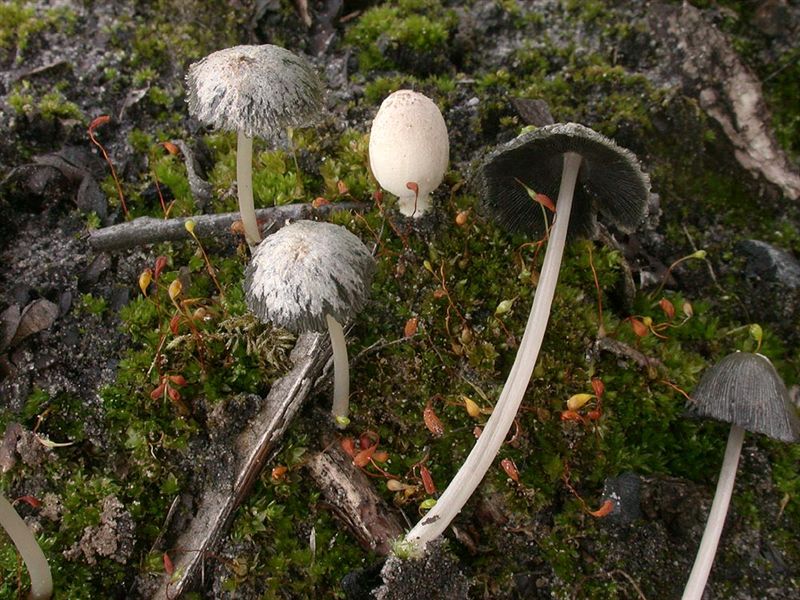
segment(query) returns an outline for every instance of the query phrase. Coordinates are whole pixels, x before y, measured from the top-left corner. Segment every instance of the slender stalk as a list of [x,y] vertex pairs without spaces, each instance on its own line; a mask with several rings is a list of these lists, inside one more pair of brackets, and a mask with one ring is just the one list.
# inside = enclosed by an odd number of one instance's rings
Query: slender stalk
[[332,415],[338,427],[343,428],[349,423],[349,371],[348,356],[345,338],[342,326],[337,320],[330,315],[326,315],[332,349],[334,364],[334,391]]
[[426,544],[440,535],[459,512],[480,483],[493,461],[511,427],[535,366],[549,316],[564,248],[575,186],[581,161],[580,154],[565,153],[555,222],[552,226],[543,265],[531,311],[521,343],[505,385],[490,418],[469,455],[434,507],[425,516],[406,536],[406,540],[422,551]]
[[253,140],[240,130],[238,134],[237,151],[237,188],[240,212],[246,239],[252,250],[261,240],[256,218],[254,206],[252,178]]
[[400,213],[405,216],[418,218],[424,216],[430,209],[430,194],[423,196],[403,196],[398,198],[398,206]]
[[744,429],[734,423],[731,427],[717,486],[708,519],[694,564],[681,600],[700,600],[707,582],[724,524],[733,489],[744,436]]
[[50,569],[43,552],[29,528],[6,498],[0,495],[0,523],[6,531],[22,557],[30,575],[31,583],[30,599],[35,600],[43,600],[48,598],[52,595],[53,585]]

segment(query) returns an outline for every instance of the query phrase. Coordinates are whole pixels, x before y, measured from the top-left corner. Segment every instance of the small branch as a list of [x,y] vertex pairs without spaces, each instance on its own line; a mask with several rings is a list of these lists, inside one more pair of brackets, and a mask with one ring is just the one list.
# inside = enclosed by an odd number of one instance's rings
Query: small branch
[[365,550],[373,551],[382,556],[388,555],[391,550],[391,542],[401,537],[404,532],[399,520],[377,493],[367,476],[352,464],[352,459],[341,450],[338,443],[334,441],[327,451],[318,453],[309,460],[306,467],[312,479],[334,511]]
[[[140,217],[131,221],[92,231],[89,236],[89,243],[95,250],[104,251],[121,250],[159,242],[189,239],[190,235],[185,228],[185,222],[190,219],[195,222],[195,234],[199,237],[220,237],[230,234],[231,224],[240,219],[239,212],[165,219]],[[359,202],[342,202],[323,206],[316,209],[309,204],[291,204],[256,210],[257,219],[264,223],[261,227],[262,231],[268,231],[277,224],[282,224],[287,220],[295,220],[327,215],[330,211],[347,210],[364,210],[369,205]]]
[[327,336],[309,333],[301,335],[292,353],[294,366],[290,372],[274,383],[260,411],[237,437],[234,450],[235,474],[232,481],[211,480],[198,499],[193,517],[173,545],[179,551],[173,560],[174,568],[172,576],[166,573],[161,576],[156,592],[150,597],[154,600],[167,600],[177,598],[189,589],[204,561],[227,531],[241,502],[246,498],[264,465],[310,393],[317,377],[330,354]]

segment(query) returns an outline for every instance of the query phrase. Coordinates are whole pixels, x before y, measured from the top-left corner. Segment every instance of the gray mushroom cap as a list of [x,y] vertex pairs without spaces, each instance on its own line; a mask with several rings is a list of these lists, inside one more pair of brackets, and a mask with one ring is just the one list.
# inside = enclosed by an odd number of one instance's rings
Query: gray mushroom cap
[[694,402],[689,407],[690,412],[698,416],[712,418],[737,425],[749,431],[764,434],[772,438],[787,442],[800,442],[800,420],[791,402],[786,387],[770,361],[762,355],[744,352],[737,352],[727,356],[706,371],[695,388],[693,395]]
[[186,77],[189,111],[202,122],[223,130],[235,131],[242,130],[247,136],[273,138],[289,127],[307,126],[317,121],[322,107],[322,85],[310,62],[281,47],[267,44],[237,46],[215,52],[190,66]]
[[244,287],[247,306],[258,318],[295,332],[306,331],[323,331],[327,329],[326,315],[330,315],[343,324],[353,317],[366,303],[375,266],[374,259],[359,238],[343,227],[331,223],[302,220],[286,226],[263,240],[258,246],[246,270]]
[[569,236],[592,237],[596,236],[596,212],[600,212],[608,222],[625,231],[632,231],[644,217],[650,186],[649,177],[642,170],[633,153],[620,147],[613,141],[585,126],[575,123],[559,123],[538,128],[523,134],[492,152],[481,165],[477,174],[476,185],[485,207],[506,229],[538,237],[545,233],[541,208],[530,197],[519,181],[538,193],[543,193],[556,202],[561,180],[564,153],[573,152],[582,156],[569,225]]

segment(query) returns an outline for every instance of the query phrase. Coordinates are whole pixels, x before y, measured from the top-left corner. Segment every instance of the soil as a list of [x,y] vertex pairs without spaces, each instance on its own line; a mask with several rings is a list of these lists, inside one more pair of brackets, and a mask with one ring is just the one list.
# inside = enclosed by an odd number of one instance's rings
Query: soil
[[[180,130],[194,152],[200,175],[211,179],[213,154],[199,138],[207,132],[189,116],[179,92],[159,105],[152,90],[180,87],[193,51],[171,53],[143,83],[135,74],[146,67],[147,42],[195,48],[201,56],[227,43],[278,43],[308,56],[327,83],[329,117],[320,137],[332,148],[345,129],[366,132],[378,105],[365,98],[378,75],[433,88],[431,76],[455,80],[447,96],[452,172],[446,185],[469,181],[479,161],[492,146],[512,139],[526,120],[546,119],[541,108],[513,102],[537,97],[535,90],[513,90],[515,72],[535,68],[520,58],[530,48],[560,56],[565,73],[579,57],[614,54],[614,68],[643,80],[663,104],[648,106],[645,126],[620,98],[614,138],[660,174],[656,181],[675,183],[692,151],[746,200],[726,214],[718,205],[696,206],[719,180],[654,190],[648,221],[630,237],[611,231],[632,282],[640,290],[667,276],[668,288],[713,307],[722,323],[761,323],[788,373],[800,366],[800,285],[782,272],[799,273],[800,221],[797,152],[800,142],[787,133],[800,116],[772,103],[781,97],[772,87],[800,32],[800,5],[797,1],[709,2],[597,2],[481,0],[443,3],[455,22],[446,47],[415,51],[387,33],[376,41],[384,65],[365,71],[362,54],[344,38],[377,2],[235,0],[207,3],[177,0],[154,3],[63,0],[55,3],[13,1],[2,5],[28,7],[44,25],[34,28],[21,49],[20,38],[0,39],[0,303],[3,325],[0,361],[0,412],[2,489],[8,496],[41,498],[42,508],[20,508],[38,530],[56,527],[73,508],[53,491],[41,465],[58,460],[59,447],[43,445],[35,427],[49,417],[40,410],[29,414],[32,397],[75,398],[57,419],[82,423],[79,451],[90,463],[120,474],[136,467],[111,454],[125,432],[112,420],[101,390],[117,381],[132,340],[119,314],[139,294],[136,281],[157,255],[151,246],[99,253],[89,245],[89,227],[125,221],[109,177],[109,166],[86,133],[90,121],[104,114],[113,118],[99,131],[117,174],[151,215],[158,216],[158,193],[150,180],[149,157],[130,142],[139,131],[163,140]],[[448,536],[441,563],[419,567],[429,580],[421,590],[413,567],[395,558],[381,583],[374,553],[356,550],[369,584],[359,583],[353,560],[335,576],[350,583],[316,591],[320,597],[366,597],[373,585],[379,598],[529,598],[570,597],[677,598],[688,573],[713,493],[713,481],[696,481],[659,466],[645,467],[614,493],[628,495],[608,518],[575,517],[587,530],[568,530],[569,557],[557,545],[559,512],[572,498],[565,492],[538,514],[529,513],[521,487],[507,496],[488,485]],[[181,516],[148,524],[109,489],[96,501],[94,521],[61,552],[68,562],[86,566],[116,562],[125,573],[111,590],[92,579],[87,597],[149,597],[156,578],[152,564],[186,524],[193,498],[210,482],[229,479],[232,456],[220,449],[256,410],[258,397],[242,394],[223,406],[202,400],[197,408],[199,428],[168,463],[187,475],[186,488],[173,495]],[[706,598],[786,599],[800,595],[800,524],[790,520],[800,499],[773,477],[774,447],[748,437],[734,494],[747,500],[732,506]],[[202,598],[310,597],[296,586],[278,592],[236,570],[235,558],[268,553],[246,536],[228,535],[194,588]],[[556,121],[579,117],[588,125],[607,117],[602,83],[595,91],[550,107]],[[743,266],[751,259],[737,242],[754,237],[775,248],[782,265]],[[684,262],[668,275],[665,266],[699,248],[715,248],[705,270]],[[29,89],[32,96],[61,89],[60,109],[14,100]],[[474,83],[502,69],[511,73],[505,96]],[[415,229],[422,239],[434,239],[450,219],[440,214]],[[302,149],[297,156],[302,171],[319,174],[324,160]],[[609,291],[616,307],[642,305],[631,289]],[[699,341],[693,350],[708,359],[725,345],[716,338]],[[236,257],[237,244],[228,237],[209,246],[221,256]],[[312,431],[319,416],[304,411],[297,431]],[[52,9],[63,9],[70,25],[53,26]],[[613,16],[611,25],[590,13],[595,4]],[[745,114],[737,103],[746,94],[756,98]],[[732,281],[738,284],[731,298],[719,290]],[[695,46],[686,32],[708,32]],[[304,25],[301,7],[307,4],[312,26]],[[710,140],[691,128],[701,120]],[[0,591],[19,598],[15,583]],[[795,473],[781,473],[781,481],[798,481]],[[771,113],[780,113],[780,140]],[[191,26],[204,31],[191,41]],[[607,490],[619,473],[608,473]],[[616,364],[635,370],[620,356]]]

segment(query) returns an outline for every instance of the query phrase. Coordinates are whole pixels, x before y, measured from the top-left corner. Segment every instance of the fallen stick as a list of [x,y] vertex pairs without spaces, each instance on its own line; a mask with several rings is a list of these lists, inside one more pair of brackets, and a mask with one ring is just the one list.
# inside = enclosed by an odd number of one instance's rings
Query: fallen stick
[[196,503],[197,507],[188,525],[175,542],[172,575],[165,573],[160,577],[155,591],[150,597],[154,600],[174,600],[189,589],[206,557],[210,556],[218,541],[227,533],[236,509],[249,492],[265,464],[306,399],[329,358],[331,352],[328,335],[306,333],[299,337],[291,356],[294,366],[287,374],[274,383],[261,409],[237,437],[234,452],[234,477],[232,483],[217,480],[208,485]]
[[385,557],[390,553],[392,541],[401,538],[404,532],[399,520],[375,491],[373,484],[365,474],[353,465],[353,460],[341,450],[337,441],[334,441],[326,451],[315,454],[306,464],[306,468],[335,514],[346,526],[363,548]]
[[[149,217],[139,217],[131,221],[95,230],[90,233],[88,240],[93,249],[104,251],[121,250],[154,243],[189,239],[190,235],[185,228],[185,222],[191,219],[195,224],[194,233],[200,238],[219,237],[230,233],[231,224],[240,219],[239,212],[230,213],[210,214],[164,219]],[[281,224],[287,220],[307,219],[317,216],[326,216],[330,211],[349,210],[365,210],[368,204],[358,202],[339,202],[314,208],[309,204],[291,204],[255,210],[262,231],[268,231],[277,223]]]

